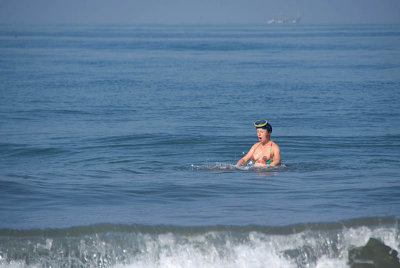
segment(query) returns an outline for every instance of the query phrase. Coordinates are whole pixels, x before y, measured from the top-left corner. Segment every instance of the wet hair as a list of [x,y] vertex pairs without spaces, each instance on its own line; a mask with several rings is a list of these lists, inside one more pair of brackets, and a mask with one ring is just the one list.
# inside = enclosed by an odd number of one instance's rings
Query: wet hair
[[264,126],[260,128],[265,129],[268,131],[268,133],[272,133],[272,126],[268,123]]
[[272,133],[272,126],[267,122],[269,121],[262,119],[264,120],[259,120],[255,122],[254,121],[254,125],[256,128],[260,128],[265,129],[269,132],[267,133]]

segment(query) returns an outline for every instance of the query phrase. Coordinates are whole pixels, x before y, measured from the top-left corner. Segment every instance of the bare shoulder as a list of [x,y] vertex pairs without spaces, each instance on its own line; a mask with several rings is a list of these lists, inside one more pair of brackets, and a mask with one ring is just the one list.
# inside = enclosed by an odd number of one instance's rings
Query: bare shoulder
[[251,151],[253,151],[259,146],[260,142],[255,143],[251,148]]
[[275,150],[280,151],[280,149],[279,145],[274,142],[273,143],[272,150]]

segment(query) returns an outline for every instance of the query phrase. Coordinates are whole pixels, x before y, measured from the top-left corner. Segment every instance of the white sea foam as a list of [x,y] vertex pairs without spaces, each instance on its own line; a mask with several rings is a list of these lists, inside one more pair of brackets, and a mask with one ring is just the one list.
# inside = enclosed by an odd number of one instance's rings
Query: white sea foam
[[274,235],[262,233],[255,231],[249,233],[240,239],[235,238],[215,232],[193,236],[189,239],[179,239],[173,234],[160,235],[156,240],[151,239],[146,241],[146,249],[132,259],[130,264],[123,265],[119,264],[114,267],[133,267],[137,268],[164,267],[239,267],[281,267],[289,268],[293,267],[338,268],[348,267],[348,251],[355,247],[364,246],[371,237],[376,238],[394,249],[398,250],[399,237],[395,228],[388,228],[384,227],[372,229],[367,227],[359,227],[355,228],[345,228],[339,233],[332,234],[317,232],[309,230],[289,235]]
[[104,231],[92,233],[79,229],[80,235],[76,237],[40,236],[35,240],[33,235],[25,239],[5,240],[0,253],[0,266],[10,268],[35,267],[51,266],[55,267],[81,265],[88,267],[97,267],[101,265],[105,267],[126,268],[159,268],[202,267],[254,268],[262,267],[283,268],[301,267],[308,268],[342,268],[349,267],[349,251],[357,247],[364,247],[371,237],[377,239],[393,249],[399,251],[400,240],[397,223],[390,225],[363,225],[355,226],[351,224],[347,227],[334,224],[288,226],[284,228],[274,228],[259,226],[235,227],[224,226],[216,227],[185,228],[177,227],[162,227],[156,228],[145,226],[118,230],[118,226],[105,227]]
[[[123,265],[119,264],[114,267],[154,268],[157,267],[167,268],[172,267],[230,267],[234,268],[238,267],[269,267],[284,268],[299,267],[295,260],[285,256],[285,250],[298,249],[307,245],[312,246],[317,246],[318,242],[313,238],[304,238],[304,233],[289,235],[268,235],[256,232],[252,232],[242,241],[238,241],[225,237],[224,243],[212,243],[207,237],[219,236],[220,234],[210,233],[193,237],[189,240],[184,241],[178,241],[172,234],[162,235],[158,237],[158,242],[152,239],[146,240],[146,244],[145,248],[140,255],[135,256],[128,265]],[[308,267],[347,267],[345,258],[330,258],[323,255]]]
[[155,267],[171,268],[182,267],[234,267],[247,267],[251,268],[264,267],[275,267],[279,268],[294,267],[298,267],[292,262],[284,258],[282,254],[277,252],[271,245],[260,243],[233,244],[227,240],[224,246],[218,247],[205,243],[200,246],[197,244],[179,244],[173,243],[162,247],[151,245],[145,254],[133,258],[131,263],[127,265],[118,264],[114,267],[156,268]]

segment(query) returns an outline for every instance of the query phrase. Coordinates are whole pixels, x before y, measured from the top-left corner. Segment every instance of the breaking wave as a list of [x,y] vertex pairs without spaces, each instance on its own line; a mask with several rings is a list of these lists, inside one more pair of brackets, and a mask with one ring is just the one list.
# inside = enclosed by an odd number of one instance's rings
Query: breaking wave
[[[62,229],[0,230],[0,266],[5,267],[336,267],[352,267],[356,264],[364,263],[387,264],[398,264],[397,252],[400,245],[398,218],[368,218],[342,222],[328,223],[301,224],[282,227],[258,226],[194,226],[190,227],[174,226],[124,225],[103,224]],[[369,250],[383,253],[374,255],[362,253]]]

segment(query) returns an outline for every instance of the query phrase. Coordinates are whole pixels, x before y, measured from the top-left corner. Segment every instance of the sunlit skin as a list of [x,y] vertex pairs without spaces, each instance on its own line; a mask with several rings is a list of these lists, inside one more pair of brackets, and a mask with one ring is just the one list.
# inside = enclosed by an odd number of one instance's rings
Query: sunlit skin
[[[255,163],[254,166],[269,166],[265,163],[270,159],[270,147],[271,149],[271,162],[269,165],[273,166],[280,165],[281,163],[280,149],[278,145],[270,139],[271,133],[266,130],[267,129],[257,128],[257,135],[259,142],[253,145],[247,154],[237,162],[237,165],[240,166],[244,165],[251,160]],[[271,146],[271,141],[272,143],[272,149]]]

